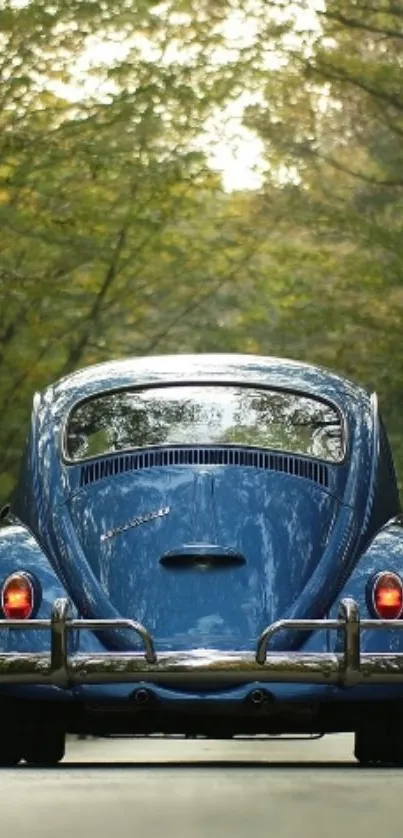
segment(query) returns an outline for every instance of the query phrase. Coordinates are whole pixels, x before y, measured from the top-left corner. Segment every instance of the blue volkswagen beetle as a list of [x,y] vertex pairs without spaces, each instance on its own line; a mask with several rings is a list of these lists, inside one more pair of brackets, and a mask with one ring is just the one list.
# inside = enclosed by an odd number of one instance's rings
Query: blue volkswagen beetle
[[365,764],[403,763],[403,529],[392,457],[375,396],[335,374],[311,365],[274,358],[237,355],[197,355],[132,359],[96,365],[70,375],[36,396],[17,488],[11,504],[3,510],[0,537],[0,764],[55,764],[63,758],[66,732],[98,735],[159,733],[228,738],[241,734],[319,734],[354,731],[356,759]]

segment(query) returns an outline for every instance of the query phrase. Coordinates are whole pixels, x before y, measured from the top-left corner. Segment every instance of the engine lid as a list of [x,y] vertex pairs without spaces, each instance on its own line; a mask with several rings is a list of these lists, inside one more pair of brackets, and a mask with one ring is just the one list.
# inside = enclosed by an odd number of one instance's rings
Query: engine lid
[[219,466],[194,468],[177,466],[142,471],[136,474],[122,474],[85,486],[68,501],[72,522],[87,560],[112,604],[122,616],[138,620],[150,630],[160,648],[186,648],[200,646],[222,648],[253,648],[258,635],[268,623],[281,618],[301,593],[323,554],[339,508],[338,500],[314,482],[292,475],[273,473],[256,468]]

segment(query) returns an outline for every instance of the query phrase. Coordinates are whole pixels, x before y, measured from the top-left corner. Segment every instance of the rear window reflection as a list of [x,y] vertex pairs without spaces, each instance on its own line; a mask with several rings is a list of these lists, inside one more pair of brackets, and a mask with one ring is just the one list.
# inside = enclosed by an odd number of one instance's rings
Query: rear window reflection
[[78,405],[70,415],[66,437],[66,454],[69,459],[77,461],[109,453],[153,446],[180,445],[238,445],[280,450],[335,462],[343,458],[344,441],[340,416],[334,408],[315,399],[291,393],[232,386],[185,385],[103,394]]

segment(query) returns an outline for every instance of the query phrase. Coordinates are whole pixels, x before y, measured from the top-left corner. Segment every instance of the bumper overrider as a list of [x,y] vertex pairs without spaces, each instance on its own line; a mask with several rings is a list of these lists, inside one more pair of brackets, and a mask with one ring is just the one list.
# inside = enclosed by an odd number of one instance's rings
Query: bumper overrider
[[[347,687],[371,683],[378,685],[403,683],[403,653],[362,653],[360,647],[362,630],[403,630],[403,620],[360,619],[358,604],[352,599],[343,599],[340,603],[338,619],[280,620],[268,626],[259,637],[255,652],[222,651],[209,649],[156,653],[152,637],[145,627],[138,622],[124,619],[112,620],[71,619],[68,599],[58,599],[54,602],[51,619],[15,620],[0,620],[0,630],[37,630],[50,631],[50,653],[0,653],[0,685],[51,685],[66,689],[81,684],[129,683],[148,682],[192,686],[192,681],[227,685],[251,682],[329,684]],[[144,647],[144,652],[80,654],[68,652],[70,631],[101,631],[106,629],[131,630],[141,637]],[[338,653],[269,652],[269,645],[273,636],[283,630],[314,631],[325,630],[338,632]]]

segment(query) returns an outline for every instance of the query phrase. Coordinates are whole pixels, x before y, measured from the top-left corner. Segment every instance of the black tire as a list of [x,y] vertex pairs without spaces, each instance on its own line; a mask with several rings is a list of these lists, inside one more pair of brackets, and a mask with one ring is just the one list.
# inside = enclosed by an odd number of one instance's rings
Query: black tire
[[0,749],[0,767],[15,767],[23,759],[23,749],[22,744],[18,737],[14,740],[9,740],[6,738],[1,740]]
[[63,760],[65,753],[65,735],[64,731],[54,730],[44,730],[39,728],[29,732],[24,745],[23,757],[28,765],[47,767],[52,767],[57,765]]
[[382,725],[376,729],[368,727],[355,731],[355,738],[354,755],[357,761],[363,766],[371,766],[375,767],[390,766],[403,766],[403,741],[398,731],[392,732]]

